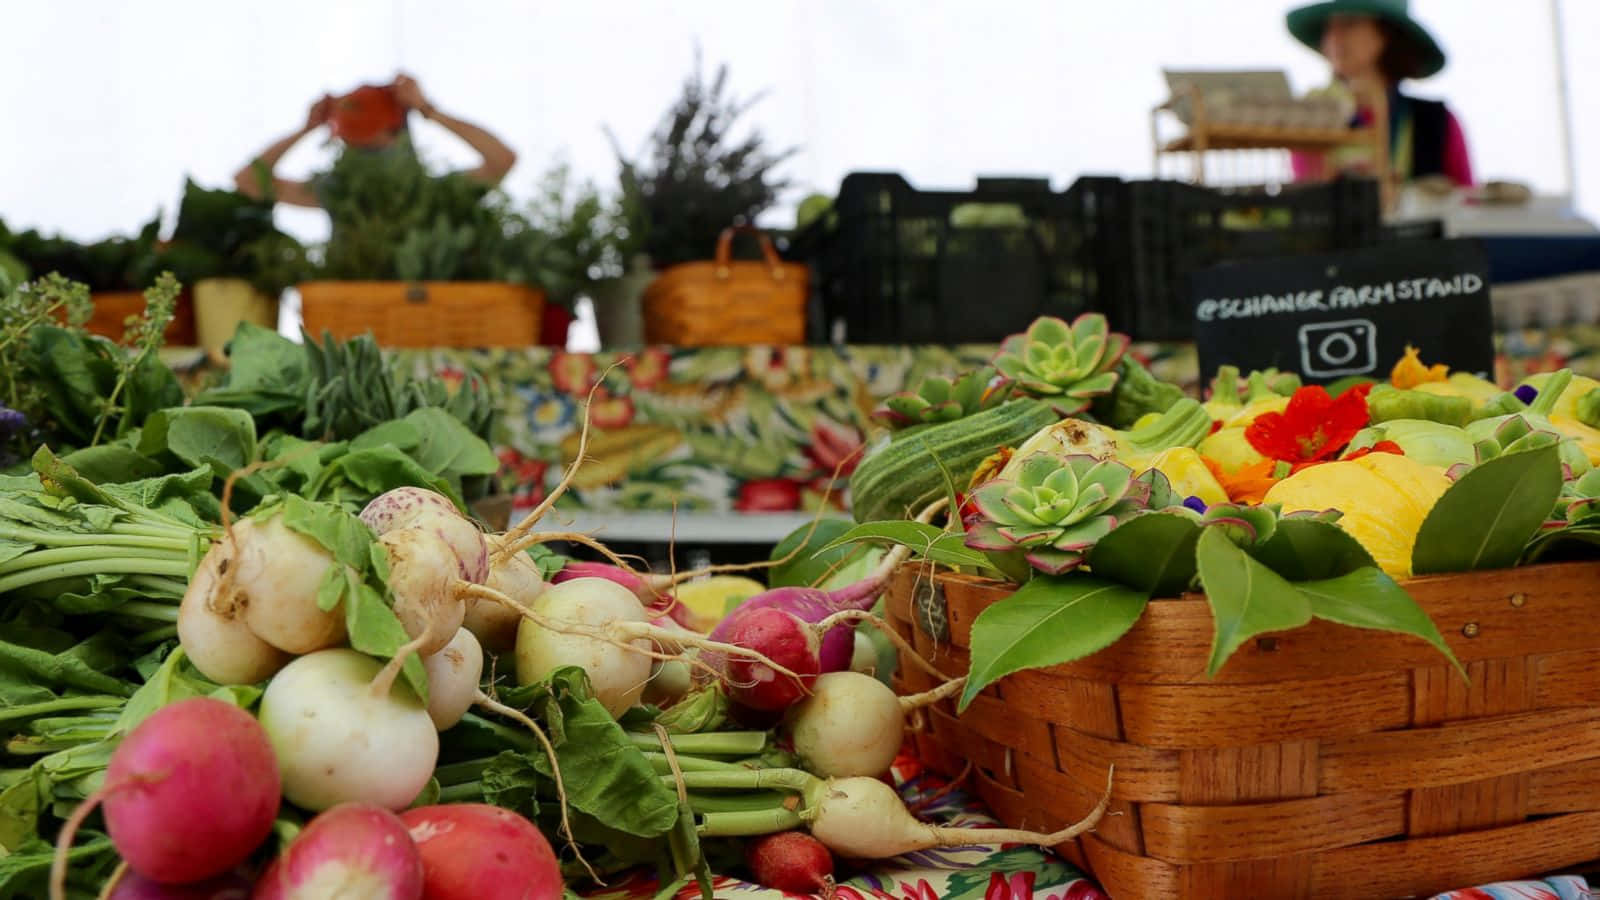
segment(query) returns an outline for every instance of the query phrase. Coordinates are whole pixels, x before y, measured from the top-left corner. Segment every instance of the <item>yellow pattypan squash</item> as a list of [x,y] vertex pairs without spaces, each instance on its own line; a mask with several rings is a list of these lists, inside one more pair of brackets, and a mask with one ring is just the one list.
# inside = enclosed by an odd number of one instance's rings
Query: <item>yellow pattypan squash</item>
[[1251,446],[1245,436],[1245,427],[1224,428],[1208,436],[1200,442],[1197,448],[1201,455],[1214,461],[1225,471],[1231,473],[1236,472],[1245,467],[1261,461],[1266,458]]
[[1416,385],[1413,390],[1437,395],[1465,397],[1476,406],[1481,406],[1495,399],[1501,392],[1500,388],[1492,382],[1468,373],[1453,373],[1445,381],[1427,382]]
[[1265,412],[1282,412],[1287,408],[1290,398],[1286,396],[1274,396],[1268,398],[1251,402],[1222,420],[1224,429],[1233,428],[1244,428]]
[[1188,447],[1176,447],[1161,452],[1152,457],[1141,466],[1135,466],[1136,471],[1151,468],[1158,470],[1167,478],[1175,492],[1182,497],[1195,496],[1209,506],[1229,502],[1228,495],[1196,450]]
[[1384,572],[1399,579],[1411,575],[1411,557],[1416,535],[1431,508],[1452,483],[1441,471],[1396,454],[1374,453],[1363,457],[1307,467],[1274,485],[1265,495],[1264,502],[1281,504],[1284,512],[1338,510],[1343,513],[1337,524],[1362,544]]
[[[1592,390],[1600,387],[1600,381],[1586,376],[1573,375],[1568,385],[1556,402],[1550,413],[1550,419],[1554,422],[1558,416],[1576,421],[1578,416],[1578,401]],[[1523,384],[1531,386],[1541,392],[1553,373],[1541,373],[1530,376],[1524,380]]]
[[[1551,425],[1564,436],[1572,438],[1588,459],[1592,465],[1600,466],[1600,430],[1585,424],[1573,416],[1555,412],[1548,417]],[[1567,399],[1572,396],[1571,390],[1562,395],[1557,407],[1567,403]]]

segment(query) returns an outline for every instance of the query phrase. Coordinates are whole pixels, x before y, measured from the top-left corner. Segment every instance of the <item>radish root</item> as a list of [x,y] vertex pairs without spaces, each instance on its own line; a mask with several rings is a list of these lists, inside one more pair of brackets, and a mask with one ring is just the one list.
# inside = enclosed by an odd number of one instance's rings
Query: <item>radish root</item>
[[395,681],[402,671],[405,663],[423,646],[431,639],[432,623],[422,633],[399,647],[393,656],[372,680],[370,686],[374,696],[382,698],[388,695]]
[[531,731],[540,744],[550,764],[557,795],[560,818],[560,834],[567,842],[575,858],[585,869],[591,878],[601,885],[605,884],[582,854],[571,830],[568,805],[563,779],[555,750],[544,731],[532,718],[521,711],[499,702],[480,690],[475,697],[476,704],[501,715],[515,720]]
[[943,846],[967,846],[1012,843],[1051,847],[1057,846],[1093,829],[1103,817],[1110,805],[1114,771],[1114,765],[1108,769],[1106,789],[1096,806],[1080,821],[1053,833],[1045,833],[1003,828],[964,828],[944,826],[928,826],[937,837]]
[[961,676],[927,691],[915,694],[900,696],[899,701],[903,711],[909,711],[933,704],[948,698],[961,690],[967,682],[966,676]]
[[592,536],[578,532],[536,532],[516,539],[514,544],[509,540],[502,543],[502,548],[513,547],[513,553],[521,552],[536,544],[564,541],[581,544],[595,550],[605,556],[609,562],[633,576],[645,581],[647,574],[636,570],[620,556],[616,554]]
[[919,799],[913,804],[908,804],[907,809],[914,814],[919,813],[930,808],[936,803],[953,792],[970,777],[974,767],[972,760],[968,759],[960,772],[957,776],[935,791]]
[[923,656],[885,620],[866,610],[845,610],[833,614],[812,626],[820,637],[836,626],[850,623],[869,622],[883,632],[899,651],[907,656],[920,668],[926,672],[942,680],[952,677],[939,670]]
[[590,414],[595,394],[608,374],[623,362],[619,359],[602,372],[590,389],[585,401],[578,447],[574,459],[555,488],[516,526],[508,530],[501,548],[492,555],[491,563],[501,562],[524,550],[528,545],[518,546],[568,489],[586,458],[591,421]]
[[122,881],[128,870],[127,861],[120,861],[115,868],[97,896],[97,900],[107,900],[113,895],[118,884]]

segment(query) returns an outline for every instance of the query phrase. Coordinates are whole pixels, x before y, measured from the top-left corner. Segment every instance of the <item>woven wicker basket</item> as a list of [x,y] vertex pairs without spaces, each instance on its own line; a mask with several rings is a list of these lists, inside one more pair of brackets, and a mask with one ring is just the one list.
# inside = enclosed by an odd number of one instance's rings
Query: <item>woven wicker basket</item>
[[305,330],[315,337],[327,331],[337,339],[348,339],[370,331],[380,345],[390,347],[518,347],[538,344],[544,301],[543,292],[520,285],[483,282],[381,282],[327,281],[298,284]]
[[[143,293],[135,291],[97,292],[92,294],[93,309],[90,319],[83,325],[86,331],[119,341],[124,337],[127,318],[144,314],[146,303]],[[167,346],[186,347],[196,346],[197,341],[195,309],[190,291],[184,290],[177,298],[174,314],[164,333],[164,341]]]
[[[980,695],[959,719],[949,704],[930,709],[914,741],[935,770],[956,775],[971,761],[975,789],[1006,825],[1049,831],[1083,817],[1103,792],[1107,766],[1116,765],[1112,811],[1093,832],[1057,849],[1093,874],[1114,898],[1395,898],[1552,871],[1600,857],[1600,630],[1594,627],[1600,564],[1583,563],[1417,579],[1407,585],[1469,670],[1470,685],[1420,640],[1318,622],[1297,631],[1261,638],[1240,649],[1214,680],[1204,675],[1212,628],[1209,606],[1198,596],[1155,601],[1122,641],[1081,661],[1007,677]],[[1003,584],[905,566],[896,576],[889,599],[890,621],[944,672],[965,673],[971,625],[981,611],[1010,592]],[[902,690],[925,690],[932,681],[914,667],[901,665]]]

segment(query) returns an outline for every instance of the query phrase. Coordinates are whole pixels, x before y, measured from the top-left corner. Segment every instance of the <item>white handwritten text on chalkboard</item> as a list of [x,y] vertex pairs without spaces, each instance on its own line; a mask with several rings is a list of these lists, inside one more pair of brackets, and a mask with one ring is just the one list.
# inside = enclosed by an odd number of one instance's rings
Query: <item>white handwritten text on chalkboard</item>
[[1353,286],[1339,285],[1327,292],[1316,290],[1221,299],[1202,299],[1196,308],[1196,319],[1201,322],[1250,318],[1279,314],[1348,310],[1406,301],[1416,301],[1474,294],[1482,290],[1484,281],[1477,274],[1466,273],[1447,278],[1416,278]]

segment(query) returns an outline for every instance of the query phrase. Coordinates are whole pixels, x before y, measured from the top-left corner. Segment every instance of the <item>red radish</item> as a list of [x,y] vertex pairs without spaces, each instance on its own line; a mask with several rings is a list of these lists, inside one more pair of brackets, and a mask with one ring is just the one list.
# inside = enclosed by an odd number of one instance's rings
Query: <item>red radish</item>
[[314,818],[264,872],[257,884],[252,900],[323,900],[328,897],[346,900],[421,900],[424,888],[423,860],[405,825],[394,813],[372,804],[350,803],[333,807]]
[[825,892],[830,885],[834,869],[834,860],[827,847],[811,835],[796,830],[764,836],[753,841],[747,846],[745,857],[756,883],[771,889],[792,893],[812,894]]
[[457,563],[456,577],[471,583],[484,583],[489,571],[489,551],[484,535],[477,525],[463,515],[451,500],[441,494],[419,487],[401,487],[389,491],[370,501],[360,514],[360,518],[379,536],[404,528],[417,528],[431,532],[449,546]]
[[[898,546],[886,554],[877,567],[862,580],[832,591],[805,587],[783,587],[770,590],[744,601],[719,623],[711,634],[712,641],[731,642],[729,637],[744,619],[763,609],[777,609],[788,613],[804,623],[817,624],[833,614],[846,610],[868,610],[886,587],[890,575],[909,553],[909,548]],[[821,672],[834,672],[848,669],[855,649],[854,626],[840,625],[832,628],[823,636],[819,655]],[[769,655],[766,647],[750,644],[750,649]]]
[[248,900],[252,892],[251,881],[237,873],[222,875],[199,882],[179,885],[158,883],[131,872],[126,872],[118,879],[106,896],[106,900]]
[[771,660],[799,675],[800,680],[779,673],[765,663],[751,659],[735,657],[724,661],[730,699],[758,710],[775,711],[786,709],[806,695],[820,670],[819,643],[815,630],[789,613],[777,608],[769,607],[755,610],[742,617],[726,638],[730,643],[758,649]]
[[420,853],[423,862],[426,898],[433,900],[553,900],[562,896],[563,884],[557,859],[543,833],[527,820],[508,810],[484,804],[450,804],[410,809],[400,815]]
[[66,853],[77,828],[96,804],[101,804],[111,840],[130,870],[151,880],[169,883],[198,882],[228,871],[246,859],[270,833],[280,804],[280,780],[277,763],[265,732],[253,717],[236,706],[210,698],[189,698],[161,708],[131,731],[112,754],[103,786],[81,804],[61,829],[52,877],[52,895],[64,888]]

